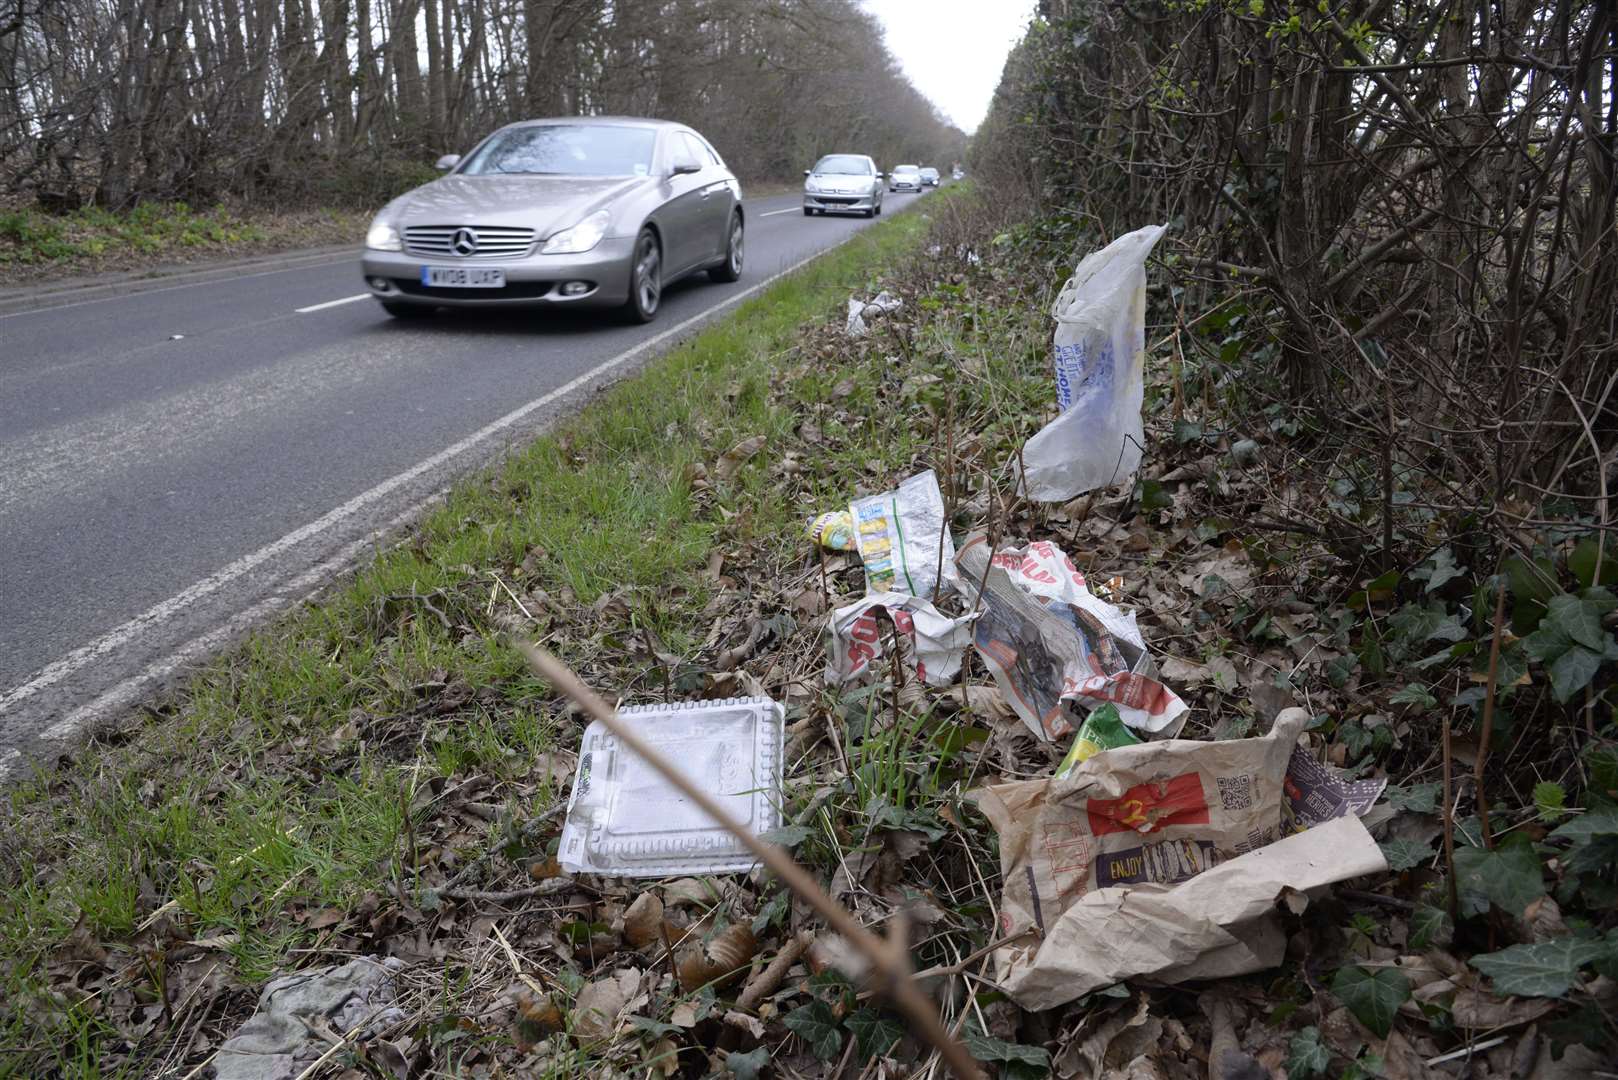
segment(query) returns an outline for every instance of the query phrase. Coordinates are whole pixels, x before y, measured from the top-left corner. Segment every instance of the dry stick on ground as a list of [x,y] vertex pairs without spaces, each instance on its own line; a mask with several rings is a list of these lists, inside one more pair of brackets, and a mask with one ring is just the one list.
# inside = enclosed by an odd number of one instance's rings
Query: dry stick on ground
[[808,873],[777,847],[759,839],[667,759],[632,730],[620,724],[613,708],[586,686],[571,669],[544,650],[525,641],[513,640],[513,644],[524,656],[533,670],[607,728],[628,751],[638,756],[735,837],[770,870],[819,913],[832,928],[860,952],[885,979],[887,992],[923,1038],[935,1046],[958,1077],[977,1080],[984,1076],[962,1044],[945,1029],[932,1002],[923,995],[912,978],[903,941],[883,942],[826,894]]
[[1497,587],[1497,602],[1495,611],[1479,746],[1475,768],[1475,795],[1478,805],[1483,846],[1487,849],[1493,847],[1489,816],[1488,802],[1484,788],[1484,776],[1491,738],[1493,715],[1497,689],[1499,660],[1501,645],[1505,590],[1503,583]]
[[1447,714],[1443,720],[1442,737],[1443,767],[1443,845],[1446,867],[1447,896],[1448,908],[1452,926],[1459,926],[1458,891],[1455,870],[1453,843],[1453,831],[1451,727],[1450,718]]
[[748,982],[735,1002],[737,1008],[744,1011],[752,1011],[783,982],[788,971],[802,956],[814,942],[815,936],[811,930],[801,930],[781,948],[777,955],[755,978]]

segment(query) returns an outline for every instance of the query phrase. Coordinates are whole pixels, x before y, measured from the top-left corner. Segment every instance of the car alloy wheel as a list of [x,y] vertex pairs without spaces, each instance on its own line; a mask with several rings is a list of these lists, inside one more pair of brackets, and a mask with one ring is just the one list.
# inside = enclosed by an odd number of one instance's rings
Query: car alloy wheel
[[739,213],[732,216],[726,248],[725,260],[721,265],[710,270],[710,278],[717,282],[734,282],[740,278],[744,261],[744,230],[742,218]]
[[655,317],[661,298],[661,253],[656,237],[650,229],[643,229],[636,240],[631,268],[630,295],[625,307],[625,315],[633,322],[648,323]]

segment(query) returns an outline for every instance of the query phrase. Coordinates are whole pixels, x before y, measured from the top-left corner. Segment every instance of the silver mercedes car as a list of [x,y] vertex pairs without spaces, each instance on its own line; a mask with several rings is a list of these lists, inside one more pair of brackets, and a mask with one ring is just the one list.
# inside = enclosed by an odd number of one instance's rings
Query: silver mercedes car
[[702,270],[721,283],[738,280],[743,266],[744,216],[740,184],[710,143],[688,127],[656,120],[590,117],[519,122],[493,132],[464,157],[448,155],[437,163],[448,174],[392,201],[377,215],[368,232],[361,266],[370,292],[388,313],[398,318],[426,315],[438,307],[579,306],[618,308],[630,322],[647,322],[655,318],[666,285]]

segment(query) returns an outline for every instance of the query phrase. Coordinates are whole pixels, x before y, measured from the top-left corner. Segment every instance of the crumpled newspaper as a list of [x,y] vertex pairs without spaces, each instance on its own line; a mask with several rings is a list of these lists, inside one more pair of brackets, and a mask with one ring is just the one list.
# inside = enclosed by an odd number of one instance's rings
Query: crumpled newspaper
[[918,677],[933,686],[949,685],[959,670],[964,652],[971,639],[972,615],[954,618],[941,614],[930,602],[908,594],[889,592],[865,597],[858,602],[833,611],[828,620],[828,642],[829,662],[826,675],[828,683],[839,686],[863,674],[884,655],[891,633],[879,624],[877,610],[885,611],[906,643],[907,659],[913,658]]
[[1285,778],[1286,814],[1290,831],[1301,832],[1333,819],[1349,814],[1364,817],[1384,791],[1388,782],[1386,778],[1347,781],[1337,771],[1318,761],[1300,744],[1293,749]]
[[214,1063],[218,1080],[294,1080],[329,1047],[304,1021],[322,1018],[345,1036],[357,1026],[374,1033],[404,1018],[404,1013],[395,1004],[394,972],[404,966],[402,961],[391,957],[380,961],[361,957],[340,966],[311,969],[273,978],[261,992],[257,1012],[221,1047]]
[[870,331],[864,319],[881,317],[899,309],[902,305],[901,301],[884,290],[870,301],[863,301],[856,297],[851,297],[848,302],[847,317],[845,332],[852,337],[863,337]]
[[996,982],[1025,1009],[1048,1009],[1125,978],[1151,976],[1163,983],[1260,971],[1279,962],[1285,947],[1274,907],[1280,896],[1387,869],[1380,848],[1352,813],[1283,839],[1286,769],[1308,714],[1295,708],[1281,713],[1269,734],[1256,738],[1211,742],[1171,739],[1103,750],[1080,764],[1066,777],[997,784],[972,793],[998,833],[1004,884],[1001,907],[1001,935],[1027,934],[996,953]]
[[985,578],[989,547],[981,533],[968,541],[958,554],[956,586],[974,608],[979,584],[984,581],[982,614],[976,624],[974,644],[1007,701],[1034,734],[1049,741],[1073,731],[1073,723],[1062,703],[1071,701],[1092,709],[1107,703],[1115,704],[1125,724],[1166,738],[1178,733],[1188,706],[1162,683],[1131,612],[1127,614],[1090,593],[1083,575],[1060,549],[1047,541],[997,550]]

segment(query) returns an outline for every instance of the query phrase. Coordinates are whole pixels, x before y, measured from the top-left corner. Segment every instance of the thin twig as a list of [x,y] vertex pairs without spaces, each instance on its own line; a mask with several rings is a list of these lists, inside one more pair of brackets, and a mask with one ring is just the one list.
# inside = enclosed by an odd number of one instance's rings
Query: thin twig
[[1450,717],[1446,714],[1443,720],[1442,735],[1443,769],[1443,843],[1446,871],[1448,909],[1452,925],[1459,925],[1458,887],[1456,877],[1453,842],[1454,827],[1452,797],[1452,762]]
[[493,903],[504,903],[512,901],[556,894],[576,885],[573,879],[568,877],[556,877],[531,887],[505,891],[490,891],[474,889],[448,888],[439,891],[438,895],[442,898]]
[[791,968],[813,944],[815,936],[812,931],[802,930],[786,943],[766,967],[746,985],[736,1000],[736,1007],[743,1011],[754,1011],[760,1002],[778,988]]
[[1483,844],[1486,849],[1493,846],[1489,817],[1488,801],[1484,786],[1484,775],[1490,744],[1497,687],[1504,609],[1505,588],[1502,582],[1497,587],[1497,602],[1495,611],[1479,746],[1475,766],[1475,796],[1478,804]]

